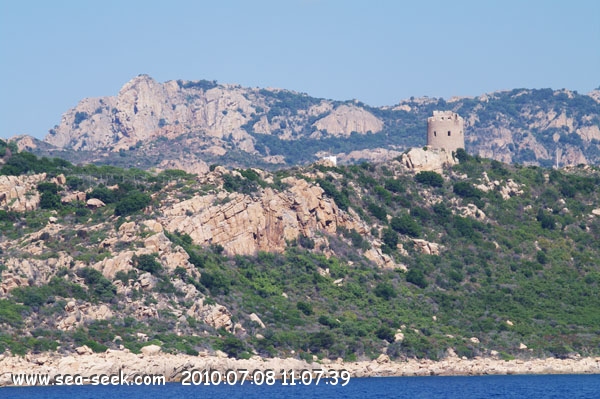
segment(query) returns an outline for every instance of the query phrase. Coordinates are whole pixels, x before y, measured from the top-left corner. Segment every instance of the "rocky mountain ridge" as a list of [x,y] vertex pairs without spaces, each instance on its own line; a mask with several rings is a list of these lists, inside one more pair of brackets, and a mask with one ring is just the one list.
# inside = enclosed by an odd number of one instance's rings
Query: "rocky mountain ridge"
[[456,111],[465,118],[467,152],[502,161],[549,166],[557,162],[561,165],[594,164],[600,160],[600,90],[583,95],[567,90],[533,90],[523,89],[485,94],[475,98],[452,98],[448,100],[427,98],[405,100],[394,106],[374,108],[356,101],[338,101],[322,99],[286,90],[249,88],[212,81],[171,81],[160,83],[146,75],[140,75],[125,84],[116,96],[84,99],[74,108],[66,112],[57,126],[50,130],[44,144],[28,138],[19,138],[20,145],[42,155],[57,154],[77,162],[88,161],[121,165],[169,168],[176,164],[191,172],[205,172],[211,163],[239,166],[286,166],[315,161],[325,153],[336,154],[341,162],[382,161],[391,152],[395,154],[425,144],[427,118],[434,109]]

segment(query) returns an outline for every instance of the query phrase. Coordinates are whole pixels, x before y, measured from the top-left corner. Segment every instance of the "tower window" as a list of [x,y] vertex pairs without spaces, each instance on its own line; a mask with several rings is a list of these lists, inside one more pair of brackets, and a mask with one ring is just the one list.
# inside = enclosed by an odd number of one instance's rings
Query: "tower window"
[[437,136],[437,132],[435,130],[434,132],[434,136],[436,137]]
[[448,136],[451,136],[451,131],[448,131]]

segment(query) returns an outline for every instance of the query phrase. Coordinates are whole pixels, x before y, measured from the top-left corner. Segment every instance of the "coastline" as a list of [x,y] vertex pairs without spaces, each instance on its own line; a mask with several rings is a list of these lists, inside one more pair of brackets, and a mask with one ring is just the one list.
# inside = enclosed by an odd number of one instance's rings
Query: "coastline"
[[279,377],[279,370],[291,370],[300,371],[305,369],[346,370],[350,372],[351,378],[403,376],[461,376],[484,375],[541,374],[600,374],[600,357],[584,357],[564,359],[551,358],[523,360],[517,359],[507,361],[495,358],[484,358],[464,359],[452,357],[438,361],[411,359],[404,361],[391,361],[385,354],[372,361],[347,362],[326,360],[310,363],[298,359],[262,358],[256,356],[248,360],[227,358],[221,353],[216,356],[204,354],[198,356],[165,354],[159,351],[134,354],[126,350],[109,350],[103,353],[90,353],[86,351],[66,356],[56,353],[29,354],[23,357],[8,355],[0,355],[0,387],[13,385],[12,374],[48,374],[52,377],[59,374],[80,375],[86,377],[94,375],[115,375],[121,373],[132,377],[136,375],[163,375],[167,383],[181,381],[182,372],[196,370],[200,371],[208,369],[218,370],[224,373],[228,370],[274,370]]

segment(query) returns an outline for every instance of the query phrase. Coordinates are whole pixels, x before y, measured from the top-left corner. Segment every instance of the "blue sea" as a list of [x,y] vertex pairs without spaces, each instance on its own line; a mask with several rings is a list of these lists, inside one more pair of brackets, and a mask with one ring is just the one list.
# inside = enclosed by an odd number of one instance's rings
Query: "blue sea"
[[172,398],[176,399],[201,398],[247,399],[256,398],[318,398],[341,399],[390,398],[422,399],[445,398],[468,398],[525,399],[554,398],[559,399],[576,398],[596,399],[600,398],[600,375],[520,375],[516,376],[433,377],[398,377],[353,379],[345,386],[332,386],[323,384],[306,386],[284,386],[279,382],[271,386],[264,385],[260,386],[246,384],[233,386],[183,386],[177,383],[168,383],[162,386],[96,386],[12,387],[0,388],[0,399],[17,399],[32,398],[41,399],[78,398],[135,399]]

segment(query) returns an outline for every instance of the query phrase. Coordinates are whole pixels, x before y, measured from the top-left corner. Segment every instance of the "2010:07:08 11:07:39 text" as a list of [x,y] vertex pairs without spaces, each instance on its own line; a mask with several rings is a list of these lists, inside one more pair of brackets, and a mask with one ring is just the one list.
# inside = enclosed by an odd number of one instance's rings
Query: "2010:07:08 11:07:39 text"
[[336,385],[345,386],[350,382],[351,374],[346,370],[333,370],[315,369],[309,370],[305,369],[297,371],[291,369],[287,370],[281,370],[277,376],[273,369],[267,369],[263,370],[257,369],[251,372],[246,369],[230,369],[223,373],[218,370],[205,369],[203,370],[185,370],[182,374],[181,385],[235,385],[239,383],[242,385],[246,382],[253,385],[274,385],[280,376],[282,386],[307,385]]

